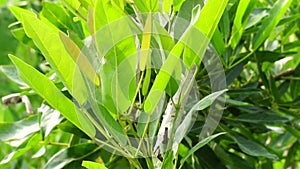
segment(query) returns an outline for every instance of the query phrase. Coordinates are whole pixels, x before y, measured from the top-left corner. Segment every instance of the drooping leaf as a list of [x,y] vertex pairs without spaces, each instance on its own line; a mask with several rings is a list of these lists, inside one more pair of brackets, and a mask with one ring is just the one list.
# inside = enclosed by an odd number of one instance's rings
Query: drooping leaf
[[179,144],[187,133],[191,126],[193,121],[193,114],[197,111],[202,110],[206,108],[212,104],[215,100],[227,91],[227,89],[221,91],[215,92],[205,97],[198,102],[191,108],[177,129],[176,129],[174,137],[173,142],[172,148],[174,152],[177,152]]
[[18,70],[19,77],[33,89],[51,105],[52,107],[56,109],[61,113],[69,120],[91,137],[95,136],[95,131],[94,126],[92,126],[85,115],[77,109],[73,102],[64,96],[48,78],[30,66],[14,56],[10,55],[10,58],[17,68]]
[[212,135],[204,139],[199,142],[188,151],[187,155],[183,157],[180,161],[180,162],[181,167],[187,159],[196,151],[207,144],[214,139],[219,136],[225,134],[225,132],[221,133],[220,133]]
[[76,161],[80,161],[98,151],[98,146],[92,143],[83,143],[85,144],[74,145],[76,146],[69,147],[60,151],[54,155],[49,160],[44,167],[46,169],[59,169],[64,167],[72,162]]
[[18,158],[26,153],[30,150],[34,148],[38,145],[38,142],[42,140],[41,135],[37,134],[34,134],[29,140],[21,145],[15,150],[13,151],[3,159],[2,160],[0,163],[0,166],[7,163],[11,162],[13,160]]
[[[58,32],[57,32],[47,25],[33,16],[22,13],[22,17],[21,21],[24,27],[26,34],[31,38],[32,38],[36,45],[42,52],[51,66],[58,74],[64,84],[78,101],[81,105],[85,100],[85,95],[84,88],[76,89],[73,88],[74,78],[74,74],[76,71],[76,67],[75,63],[69,55],[60,39]],[[82,83],[82,80],[80,80],[80,76],[76,74],[77,83]],[[80,90],[82,91],[75,91]]]
[[40,130],[39,125],[38,118],[40,117],[37,115],[35,115],[13,123],[1,123],[0,126],[0,140],[6,142],[11,142],[10,144],[13,146],[18,146],[23,143],[23,141],[27,140],[32,134]]

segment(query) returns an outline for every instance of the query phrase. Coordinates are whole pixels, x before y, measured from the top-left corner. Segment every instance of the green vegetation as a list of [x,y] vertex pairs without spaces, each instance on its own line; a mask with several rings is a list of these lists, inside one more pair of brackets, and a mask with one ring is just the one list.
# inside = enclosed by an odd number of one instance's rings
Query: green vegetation
[[56,1],[18,0],[0,0],[0,96],[3,100],[0,104],[0,168],[44,168],[48,169],[65,168],[169,168],[230,169],[266,169],[299,168],[300,152],[300,108],[299,104],[300,96],[300,14],[299,0],[162,0],[60,0]]

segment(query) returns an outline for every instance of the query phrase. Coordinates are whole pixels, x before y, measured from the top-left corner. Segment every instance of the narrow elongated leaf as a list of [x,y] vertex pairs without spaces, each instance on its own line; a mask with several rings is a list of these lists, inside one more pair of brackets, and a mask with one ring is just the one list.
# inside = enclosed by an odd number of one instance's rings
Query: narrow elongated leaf
[[13,151],[8,155],[0,162],[0,166],[7,163],[11,162],[13,160],[18,158],[26,153],[30,150],[34,148],[38,145],[38,142],[42,140],[41,135],[35,134],[37,135],[35,135],[28,140],[28,141],[24,143],[19,147],[15,150]]
[[35,15],[34,13],[28,10],[15,6],[10,6],[10,10],[14,15],[17,19],[18,21],[23,22],[23,19],[22,14],[25,14],[30,15],[34,17]]
[[59,124],[62,120],[64,118],[60,116],[60,113],[56,110],[52,109],[48,106],[43,104],[38,110],[38,111],[42,113],[42,115],[40,123],[41,129],[43,136],[43,138],[47,137],[55,126]]
[[141,49],[140,60],[140,70],[143,71],[145,70],[146,66],[146,64],[151,62],[150,53],[151,52],[150,49],[151,36],[152,22],[152,18],[151,13],[149,13],[147,18],[146,23],[144,27],[142,39]]
[[199,18],[195,24],[195,28],[196,27],[204,34],[209,38],[207,39],[211,39],[223,13],[228,2],[228,0],[211,0],[207,1],[202,10]]
[[122,113],[127,110],[135,93],[136,81],[135,81],[136,55],[137,53],[133,34],[131,30],[132,21],[117,8],[108,1],[110,0],[98,0],[95,7],[94,16],[95,38],[96,44],[100,59],[105,61],[105,64],[99,64],[99,71],[101,79],[102,102],[109,111],[115,114],[118,112]]
[[42,15],[53,24],[61,30],[65,32],[65,33],[72,31],[76,32],[78,36],[82,39],[84,38],[83,29],[82,31],[81,24],[78,22],[73,22],[73,16],[70,15],[59,3],[47,2],[43,2],[43,8],[41,12]]
[[195,104],[188,113],[185,117],[184,119],[176,130],[175,132],[174,139],[173,143],[172,148],[174,152],[177,152],[179,144],[187,133],[191,126],[193,121],[193,113],[194,115],[195,111],[199,111],[204,109],[211,105],[216,99],[227,91],[227,89],[221,91],[215,92],[205,97]]
[[[36,116],[31,116],[20,121],[19,121],[12,123],[0,123],[0,140],[6,142],[12,142],[11,146],[19,146],[22,142],[22,140],[24,141],[32,134],[40,130],[38,120],[39,116],[35,115]],[[16,141],[18,140],[21,140],[21,142]],[[25,137],[25,140],[22,139],[24,139]]]
[[292,2],[292,0],[278,0],[274,5],[270,11],[269,16],[266,18],[264,20],[259,30],[255,36],[253,40],[253,48],[254,50],[258,49],[261,44],[267,39],[271,32],[276,26],[279,22],[282,17],[285,13],[288,8]]
[[181,7],[185,0],[173,0],[173,7],[175,12],[179,11]]
[[10,58],[17,68],[18,69],[19,77],[31,87],[42,97],[54,108],[58,110],[61,113],[69,120],[79,128],[91,137],[95,136],[95,131],[94,126],[92,126],[88,120],[76,107],[73,102],[63,95],[49,79],[45,76],[21,60],[14,56],[10,55]]
[[249,15],[248,16],[244,16],[247,10],[247,8],[253,8],[256,0],[241,0],[239,3],[235,17],[232,30],[232,35],[230,41],[231,42],[229,42],[233,49],[235,49],[242,36],[242,34],[245,28],[247,22],[244,22],[244,21]]
[[[64,84],[81,105],[85,101],[86,93],[84,92],[84,88],[78,88],[80,89],[73,88],[73,83],[75,82],[74,78],[74,74],[76,70],[76,65],[64,47],[64,45],[61,41],[59,36],[59,32],[57,32],[47,25],[35,17],[26,14],[22,14],[22,20],[21,21],[24,27],[26,34],[31,38],[32,38],[36,45],[41,51],[44,55],[51,66],[57,73],[59,77],[60,77]],[[80,75],[76,75],[76,81],[77,85],[83,83]]]
[[252,141],[244,138],[240,136],[234,135],[234,139],[235,139],[238,145],[244,153],[254,156],[262,156],[273,159],[278,159],[277,155],[271,153],[264,147],[255,142]]
[[174,27],[174,34],[175,40],[179,40],[188,27],[190,23],[192,16],[192,12],[193,8],[197,6],[197,5],[201,5],[202,8],[203,6],[203,1],[201,0],[186,0],[181,6],[177,16],[179,17],[175,20]]
[[107,169],[103,164],[95,163],[97,162],[87,161],[83,161],[82,164],[82,166],[86,167],[88,169]]
[[271,113],[261,112],[259,113],[243,114],[237,117],[237,120],[250,123],[263,124],[277,124],[284,123],[289,121],[288,119],[275,113],[276,112]]
[[66,49],[75,62],[77,63],[79,67],[86,75],[90,80],[94,82],[96,86],[100,86],[100,80],[96,72],[91,64],[87,58],[81,51],[80,49],[69,37],[62,33],[59,34],[62,41],[63,42]]
[[180,162],[181,166],[182,166],[187,159],[195,152],[199,149],[207,144],[212,140],[221,135],[225,134],[225,132],[221,133],[220,133],[212,135],[204,139],[199,142],[193,147],[189,150],[186,156],[182,158]]
[[[171,52],[156,78],[148,96],[145,101],[144,108],[145,112],[152,114],[162,95],[170,79],[173,74],[175,67],[174,65],[179,65],[180,61],[179,59],[182,52],[185,46],[182,43],[189,47],[193,52],[197,54],[196,57],[183,59],[187,62],[185,62],[190,69],[193,64],[200,64],[210,40],[211,39],[220,19],[227,4],[228,0],[210,0],[204,6],[198,19],[197,13],[199,12],[199,6],[194,9],[195,13],[192,19],[192,25],[195,27],[190,27],[193,29],[187,29],[187,30],[182,37],[181,42],[177,43],[174,47]],[[199,41],[202,42],[199,47]],[[197,37],[194,36],[197,35]]]
[[84,159],[84,158],[89,156],[96,152],[98,150],[96,145],[92,143],[86,143],[84,144],[76,145],[62,150],[55,154],[46,164],[44,168],[47,169],[60,169],[67,165],[68,164],[74,161],[76,161]]
[[13,66],[0,66],[0,71],[4,73],[8,78],[18,84],[23,86],[27,86],[27,84],[22,81],[18,76],[17,73],[17,69]]

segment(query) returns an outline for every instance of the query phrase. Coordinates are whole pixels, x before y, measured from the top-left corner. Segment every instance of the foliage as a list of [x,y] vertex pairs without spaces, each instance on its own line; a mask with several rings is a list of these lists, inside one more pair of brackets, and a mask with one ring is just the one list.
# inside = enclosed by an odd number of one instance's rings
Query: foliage
[[299,167],[299,141],[300,136],[299,103],[300,50],[299,45],[300,11],[297,0],[271,0],[267,1],[251,0],[201,0],[153,1],[91,0],[27,1],[8,1],[0,1],[0,29],[1,35],[0,62],[0,95],[3,101],[0,105],[1,167],[12,168],[179,168],[295,168]]

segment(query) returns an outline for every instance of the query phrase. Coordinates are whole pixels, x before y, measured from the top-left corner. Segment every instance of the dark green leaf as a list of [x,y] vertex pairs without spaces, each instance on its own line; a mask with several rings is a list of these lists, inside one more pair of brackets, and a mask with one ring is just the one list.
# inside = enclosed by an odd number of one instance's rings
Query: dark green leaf
[[244,153],[248,154],[252,156],[261,156],[273,159],[278,159],[277,155],[274,154],[269,152],[266,148],[259,144],[255,142],[237,135],[235,135],[233,136],[238,145]]
[[44,168],[47,169],[59,169],[74,161],[80,161],[98,151],[98,146],[92,143],[86,143],[84,144],[76,145],[62,150],[55,154],[47,163]]

